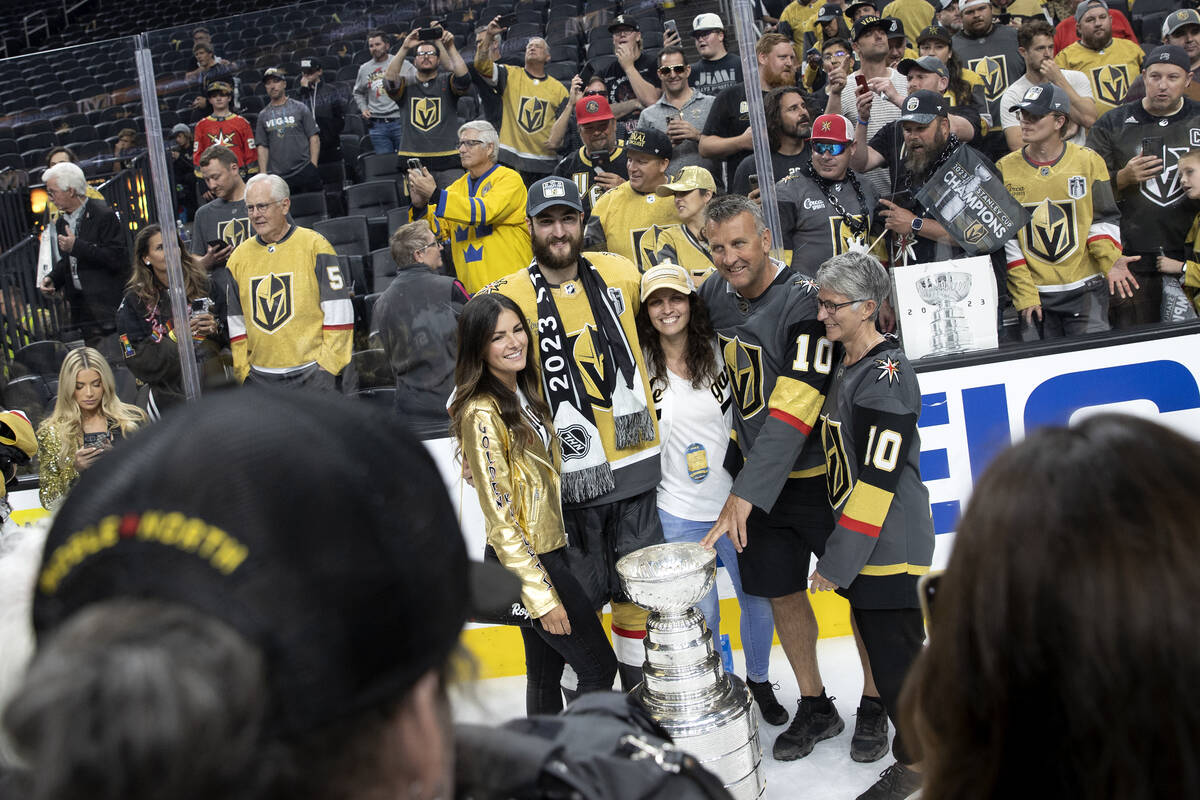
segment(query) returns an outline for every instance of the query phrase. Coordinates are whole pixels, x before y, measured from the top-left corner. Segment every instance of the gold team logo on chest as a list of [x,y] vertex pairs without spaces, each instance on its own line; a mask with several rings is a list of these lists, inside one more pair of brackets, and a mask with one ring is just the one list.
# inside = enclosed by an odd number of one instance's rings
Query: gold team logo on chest
[[1006,56],[1002,54],[975,59],[968,62],[968,67],[977,73],[982,79],[986,99],[990,101],[1001,98],[1008,85]]
[[427,132],[437,127],[441,120],[441,98],[412,97],[410,101],[410,121],[412,125],[422,131]]
[[1122,104],[1130,86],[1128,66],[1123,64],[1119,65],[1106,64],[1091,70],[1092,81],[1096,99],[1113,106]]
[[749,419],[762,410],[764,406],[762,389],[763,375],[761,347],[741,341],[738,337],[729,338],[723,335],[719,336],[730,384],[733,401],[738,407],[744,419]]
[[252,278],[250,282],[250,292],[252,304],[252,319],[256,326],[267,332],[274,332],[283,326],[293,315],[292,273],[277,274],[269,273],[263,276]]
[[526,133],[535,134],[543,128],[546,119],[548,103],[545,99],[535,97],[521,96],[518,113],[518,124]]
[[1031,218],[1023,232],[1026,249],[1040,260],[1051,263],[1056,262],[1072,254],[1078,246],[1076,207],[1074,200],[1058,201],[1048,199],[1037,204],[1025,206],[1031,211]]

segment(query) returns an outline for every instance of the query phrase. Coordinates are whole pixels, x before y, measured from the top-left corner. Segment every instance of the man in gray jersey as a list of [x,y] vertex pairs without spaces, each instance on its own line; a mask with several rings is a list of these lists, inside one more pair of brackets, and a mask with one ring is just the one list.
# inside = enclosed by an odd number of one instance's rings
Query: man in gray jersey
[[1016,28],[995,23],[990,0],[961,0],[962,30],[953,36],[952,49],[966,68],[973,70],[983,80],[984,96],[987,103],[986,120],[993,127],[982,143],[974,145],[996,158],[1009,153],[1007,142],[998,124],[1001,118],[1001,103],[1005,91],[1011,83],[1019,79],[1026,71],[1020,51]]
[[871,187],[860,182],[859,178],[848,166],[855,147],[853,125],[844,115],[821,115],[814,123],[810,142],[812,151],[810,164],[781,180],[777,188],[783,243],[792,250],[792,266],[802,272],[815,273],[817,267],[834,255],[850,251],[864,252],[872,243],[870,232],[871,217],[877,202],[877,196]]
[[[402,145],[402,129],[399,106],[387,95],[384,83],[384,74],[391,59],[387,33],[381,30],[373,30],[368,33],[368,47],[372,59],[359,67],[353,89],[353,94],[361,115],[366,120],[373,148],[376,153],[397,153]],[[409,74],[403,77],[415,77],[415,68],[407,64]]]

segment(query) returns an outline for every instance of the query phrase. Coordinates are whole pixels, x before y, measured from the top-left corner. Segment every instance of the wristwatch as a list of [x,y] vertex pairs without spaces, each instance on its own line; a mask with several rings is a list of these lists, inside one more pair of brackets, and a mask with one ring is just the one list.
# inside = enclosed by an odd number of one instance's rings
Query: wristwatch
[[911,230],[915,233],[919,233],[922,228],[923,224],[923,219],[920,217],[914,217],[911,223]]

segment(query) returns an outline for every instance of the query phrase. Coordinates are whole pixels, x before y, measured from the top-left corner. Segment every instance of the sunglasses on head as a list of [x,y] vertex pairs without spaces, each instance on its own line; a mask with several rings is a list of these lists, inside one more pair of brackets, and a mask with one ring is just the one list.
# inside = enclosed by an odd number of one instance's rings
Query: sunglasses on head
[[670,66],[660,66],[657,71],[661,75],[666,76],[671,74],[682,75],[687,69],[687,65],[672,65]]
[[813,151],[819,154],[836,156],[840,155],[846,150],[848,145],[845,143],[819,142],[812,142]]

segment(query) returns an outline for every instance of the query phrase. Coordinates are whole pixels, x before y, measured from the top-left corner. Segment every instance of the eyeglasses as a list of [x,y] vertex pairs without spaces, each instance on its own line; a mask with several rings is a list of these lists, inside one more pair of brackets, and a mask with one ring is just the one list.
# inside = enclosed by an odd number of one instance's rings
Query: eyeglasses
[[711,29],[707,30],[694,32],[692,38],[695,40],[699,40],[705,38],[718,32],[716,29]]
[[845,143],[819,142],[812,142],[812,149],[818,154],[836,156],[841,155],[849,146]]
[[1036,114],[1023,109],[1018,109],[1017,114],[1019,120],[1031,123],[1035,123],[1039,122],[1047,116],[1043,114]]
[[269,208],[281,202],[279,199],[268,203],[250,204],[246,205],[248,213],[263,213]]
[[821,59],[824,61],[831,61],[837,58],[844,58],[848,56],[847,52],[843,50],[839,50],[831,53],[823,54]]
[[862,299],[849,300],[841,303],[835,303],[825,300],[818,300],[818,306],[828,313],[832,314],[844,307],[865,301],[867,299]]
[[469,140],[462,140],[458,141],[456,147],[459,149],[465,147],[469,148],[479,146],[484,144],[483,140],[474,139]]
[[657,71],[659,75],[666,76],[672,74],[681,75],[685,73],[688,68],[687,65],[672,65],[668,66],[660,66]]
[[414,250],[414,254],[420,253],[427,249],[438,245],[437,239],[432,241],[429,241]]

